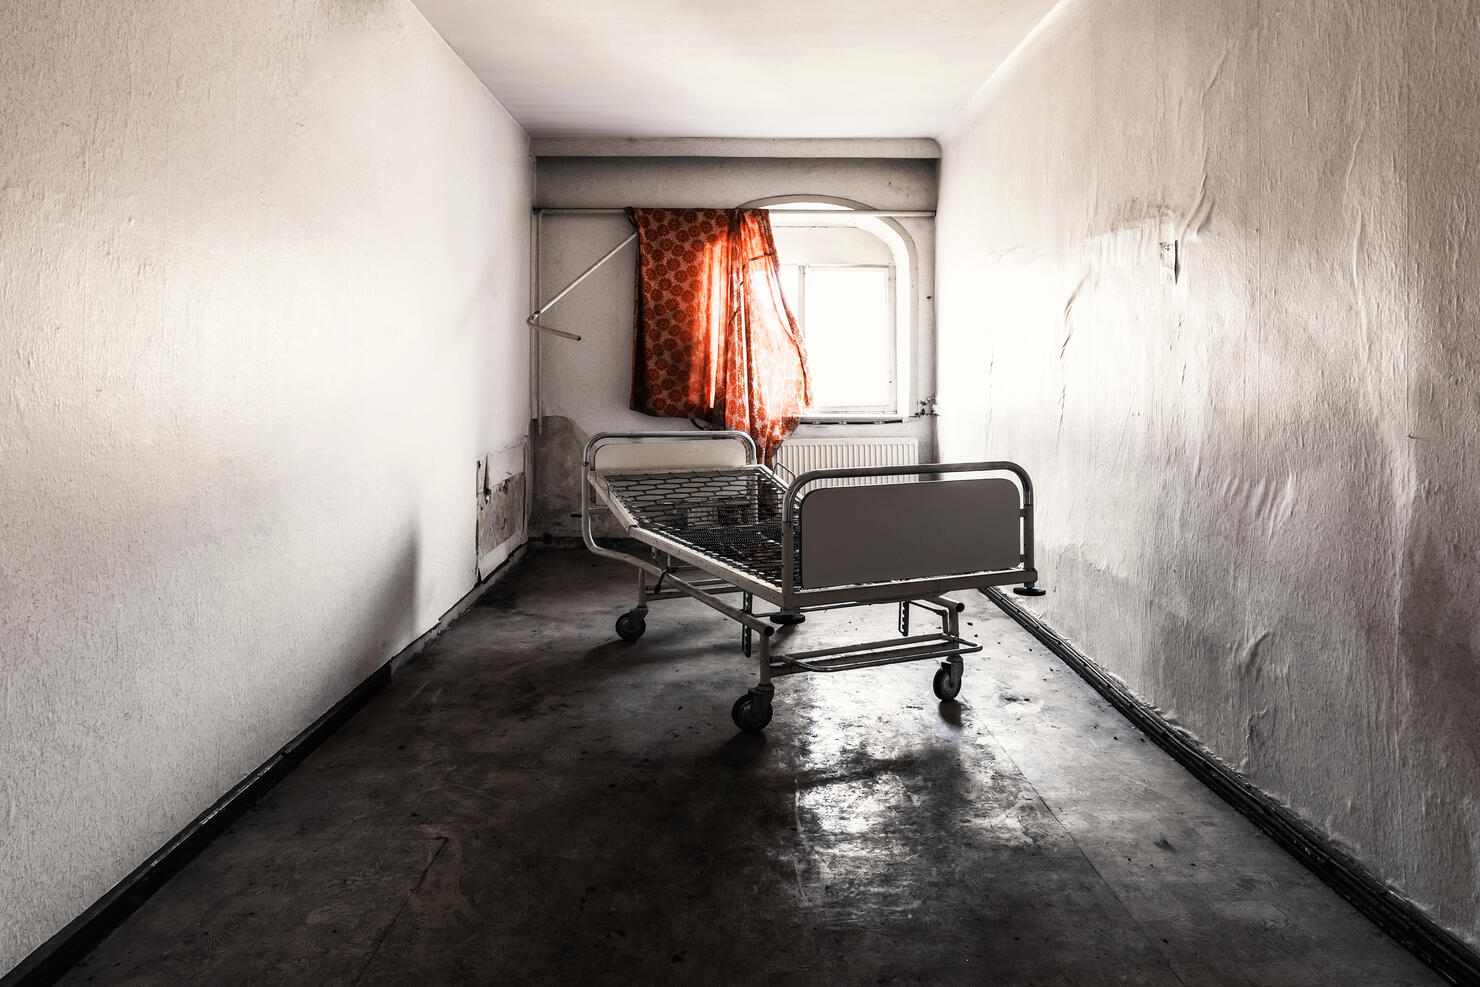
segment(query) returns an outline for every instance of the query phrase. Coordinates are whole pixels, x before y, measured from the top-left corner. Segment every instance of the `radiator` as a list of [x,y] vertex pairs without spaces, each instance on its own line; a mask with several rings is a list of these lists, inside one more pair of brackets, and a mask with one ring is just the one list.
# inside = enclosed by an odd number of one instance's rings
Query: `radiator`
[[[860,467],[914,465],[919,462],[918,439],[906,437],[891,438],[794,438],[786,440],[779,448],[776,458],[777,474],[787,481],[813,470]],[[916,478],[894,477],[823,481],[816,486],[882,483],[908,481]]]

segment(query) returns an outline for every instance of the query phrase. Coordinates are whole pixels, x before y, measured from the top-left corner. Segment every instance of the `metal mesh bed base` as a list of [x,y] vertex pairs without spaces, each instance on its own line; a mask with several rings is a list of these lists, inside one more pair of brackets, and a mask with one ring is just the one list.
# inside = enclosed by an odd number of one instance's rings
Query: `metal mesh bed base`
[[605,474],[602,478],[609,499],[617,501],[638,525],[690,549],[716,559],[760,581],[779,586],[782,580],[782,507],[787,489],[767,469],[755,466],[701,471]]

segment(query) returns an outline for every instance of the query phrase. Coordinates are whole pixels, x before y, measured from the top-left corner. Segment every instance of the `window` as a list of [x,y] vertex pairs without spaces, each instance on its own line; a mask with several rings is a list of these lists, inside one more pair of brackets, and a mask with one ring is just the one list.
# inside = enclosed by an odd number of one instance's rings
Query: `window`
[[813,394],[805,419],[844,420],[907,417],[910,399],[912,318],[909,253],[901,235],[877,217],[853,215],[848,207],[827,203],[796,202],[768,203],[781,270],[783,292],[805,340]]
[[801,329],[807,350],[813,395],[809,416],[874,414],[891,415],[898,411],[897,361],[893,268],[883,265],[816,265],[782,264],[783,290]]

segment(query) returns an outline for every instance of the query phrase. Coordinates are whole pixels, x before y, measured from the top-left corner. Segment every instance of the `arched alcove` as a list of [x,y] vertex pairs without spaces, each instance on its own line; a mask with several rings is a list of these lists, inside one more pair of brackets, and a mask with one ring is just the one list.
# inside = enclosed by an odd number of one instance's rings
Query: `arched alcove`
[[[914,388],[919,331],[918,261],[913,238],[896,220],[860,213],[873,208],[866,203],[815,194],[792,194],[751,201],[743,207],[769,209],[790,304],[799,309],[804,282],[814,285],[810,299],[820,296],[816,286],[829,282],[828,296],[846,301],[849,294],[859,314],[858,334],[846,348],[825,336],[821,326],[814,326],[809,348],[814,367],[814,403],[809,418],[877,420],[881,417],[907,417],[915,399]],[[884,331],[889,332],[891,352],[885,357],[871,335]],[[877,367],[878,360],[889,362],[886,401]],[[889,326],[886,331],[875,321],[880,306],[888,306]],[[871,272],[886,272],[888,282],[869,276]],[[806,324],[802,311],[797,312],[798,320]]]

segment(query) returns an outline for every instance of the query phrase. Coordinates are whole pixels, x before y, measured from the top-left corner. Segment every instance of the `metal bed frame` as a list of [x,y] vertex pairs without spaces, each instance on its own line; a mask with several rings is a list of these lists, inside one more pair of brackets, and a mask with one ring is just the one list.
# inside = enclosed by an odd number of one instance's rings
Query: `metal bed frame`
[[[627,563],[638,569],[636,605],[617,619],[616,633],[630,643],[642,636],[650,601],[690,596],[741,625],[741,649],[748,658],[758,651],[759,682],[734,703],[731,717],[740,731],[759,732],[772,720],[774,678],[804,672],[832,672],[932,659],[940,661],[932,687],[941,701],[953,700],[961,691],[964,655],[980,651],[983,646],[960,635],[959,614],[965,607],[943,593],[1017,583],[1014,593],[1041,596],[1033,559],[1033,494],[1030,476],[1017,464],[1003,461],[819,470],[805,473],[786,485],[758,461],[752,437],[735,431],[599,432],[586,443],[582,457],[581,518],[583,540],[592,553]],[[909,520],[923,533],[954,524],[975,525],[1000,542],[1007,537],[1017,565],[987,569],[975,555],[963,571],[961,550],[945,549],[947,572],[908,571],[896,578],[877,568],[901,565],[889,558],[852,559],[870,553],[868,534],[844,535],[850,512],[880,504],[936,504],[957,481],[937,480],[944,473],[1010,473],[1017,481],[996,480],[998,504],[994,532],[982,528],[975,505],[938,518]],[[772,653],[773,624],[798,623],[808,612],[885,603],[897,603],[899,638],[786,654]],[[598,452],[614,444],[693,441],[736,441],[744,447],[744,464],[722,462],[727,457],[686,457],[690,465],[646,466],[638,456],[621,468],[599,469]],[[595,515],[610,513],[630,537],[650,548],[651,559],[599,544],[591,527]],[[819,586],[806,577],[804,515],[815,518],[814,571],[824,573]],[[939,631],[910,634],[911,607],[938,618]],[[865,487],[818,486],[825,481],[897,477],[908,482]],[[1010,486],[1014,500],[1010,510],[1000,507],[1002,494]],[[757,598],[778,608],[770,614],[755,611]],[[742,597],[738,608],[718,597],[737,593]],[[970,497],[987,488],[962,486],[957,490]],[[809,497],[833,490],[810,511]],[[847,582],[829,582],[826,574],[842,572]],[[873,518],[873,524],[900,519]]]

